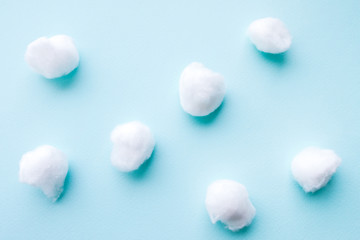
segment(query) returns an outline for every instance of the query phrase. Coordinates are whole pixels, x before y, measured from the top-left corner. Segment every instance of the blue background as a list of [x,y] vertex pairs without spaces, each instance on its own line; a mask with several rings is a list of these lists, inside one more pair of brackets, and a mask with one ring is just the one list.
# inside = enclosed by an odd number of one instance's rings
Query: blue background
[[[360,235],[360,183],[359,164],[360,148],[360,80],[360,2],[356,0],[337,1],[285,0],[259,1],[184,0],[175,2],[162,0],[144,1],[75,1],[71,0],[41,1],[24,1],[2,0],[0,4],[0,70],[0,239],[123,239],[130,240],[165,239],[358,239]],[[210,68],[224,75],[227,85],[227,95],[221,108],[209,117],[195,119],[181,110],[178,97],[178,79],[184,67],[194,61],[200,61]],[[65,152],[69,158],[70,168],[63,197],[56,203],[49,201],[39,190],[18,182],[18,164],[22,154],[42,144],[51,144]],[[222,178],[237,180],[246,186],[258,212],[251,226],[237,233],[228,232],[221,224],[212,225],[205,210],[204,201],[207,186],[213,181]],[[27,44],[41,36],[50,36],[65,33],[74,38],[81,56],[81,62],[78,70],[66,77],[56,80],[46,80],[30,70],[23,58]],[[110,132],[117,124],[137,119],[150,126],[157,140],[156,149],[152,158],[138,172],[127,174],[118,172],[110,163]],[[334,149],[344,161],[328,186],[315,194],[305,194],[293,180],[290,171],[291,159],[307,145]],[[269,16],[278,17],[284,21],[293,36],[293,44],[288,52],[281,56],[269,56],[256,51],[245,35],[247,27],[253,20]]]

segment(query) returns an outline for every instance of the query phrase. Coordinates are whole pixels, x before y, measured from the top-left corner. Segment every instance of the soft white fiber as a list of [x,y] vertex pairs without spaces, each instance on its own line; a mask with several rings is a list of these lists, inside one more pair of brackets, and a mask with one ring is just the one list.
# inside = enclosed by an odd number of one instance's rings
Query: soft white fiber
[[22,157],[20,164],[19,178],[20,182],[24,183],[40,188],[46,196],[56,201],[61,194],[63,190],[64,181],[66,177],[68,170],[68,163],[64,154],[59,150],[52,146],[44,145],[39,147],[32,151],[25,153]]
[[29,66],[36,72],[42,75],[46,78],[51,79],[60,77],[68,74],[74,70],[78,66],[79,62],[79,55],[75,45],[71,37],[64,35],[57,35],[50,38],[42,37],[30,43],[27,48],[25,55],[25,59]]
[[137,121],[133,121],[125,124],[119,125],[112,131],[111,136],[111,140],[113,143],[113,148],[111,156],[111,163],[121,171],[127,172],[135,170],[139,168],[142,163],[148,159],[149,159],[153,151],[155,145],[155,141],[150,129],[145,125]]
[[264,18],[256,20],[257,21],[252,22],[248,28],[248,35],[250,39],[257,49],[263,52],[275,54],[281,53],[287,51],[290,47],[292,40],[291,36],[288,30],[283,22],[279,19],[273,18],[267,17],[269,18]]
[[293,176],[297,182],[301,185],[305,192],[314,192],[325,186],[331,178],[340,164],[342,160],[336,154],[333,150],[316,148],[314,147],[309,147],[301,152],[293,159],[291,168]]
[[180,102],[182,107],[184,111],[194,116],[205,116],[209,114],[218,108],[221,104],[223,100],[225,93],[225,82],[223,76],[210,70],[200,63],[194,62],[189,65],[184,69],[180,78],[180,84],[179,88],[180,96]]
[[212,223],[217,223],[215,222],[220,221],[225,224],[227,228],[233,231],[236,231],[244,227],[249,225],[252,221],[255,215],[256,211],[249,199],[247,190],[243,185],[235,181],[229,180],[217,180],[209,186],[207,190],[206,201],[206,207]]

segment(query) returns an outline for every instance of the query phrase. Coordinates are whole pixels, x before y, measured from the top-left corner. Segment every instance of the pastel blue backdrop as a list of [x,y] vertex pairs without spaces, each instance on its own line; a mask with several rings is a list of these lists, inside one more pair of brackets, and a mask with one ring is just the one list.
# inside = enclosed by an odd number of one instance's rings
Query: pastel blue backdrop
[[[70,0],[42,1],[24,1],[2,0],[0,4],[0,80],[0,240],[35,239],[124,239],[128,240],[179,239],[213,240],[220,239],[360,239],[360,145],[360,65],[360,2],[356,0],[334,1],[286,0],[254,1],[237,0],[129,1],[74,1]],[[210,68],[224,75],[227,85],[227,95],[221,108],[209,117],[195,119],[181,110],[178,97],[178,79],[184,67],[194,61],[200,61]],[[22,154],[42,144],[51,144],[64,151],[69,159],[70,169],[63,196],[56,204],[49,201],[39,190],[18,182],[18,164]],[[246,186],[258,212],[251,226],[237,233],[230,232],[220,224],[212,225],[205,210],[204,201],[207,186],[213,181],[222,178],[237,180]],[[41,36],[51,36],[57,34],[67,34],[73,37],[82,56],[78,70],[66,77],[56,80],[46,80],[30,70],[23,58],[27,44]],[[156,138],[157,144],[153,157],[138,172],[127,174],[118,172],[110,163],[111,143],[109,137],[111,131],[117,124],[137,119],[150,126]],[[344,161],[327,187],[315,194],[305,194],[293,180],[290,171],[291,159],[307,145],[334,149]],[[273,56],[262,54],[252,46],[246,36],[246,28],[253,20],[269,16],[278,17],[284,21],[293,36],[293,45],[285,55]]]

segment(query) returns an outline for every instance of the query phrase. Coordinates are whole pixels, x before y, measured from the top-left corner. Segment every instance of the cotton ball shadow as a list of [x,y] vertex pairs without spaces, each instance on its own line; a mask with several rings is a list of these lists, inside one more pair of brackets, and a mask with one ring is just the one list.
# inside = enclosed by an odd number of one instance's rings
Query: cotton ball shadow
[[334,174],[334,175],[329,181],[326,186],[314,192],[304,192],[303,188],[291,177],[291,180],[293,188],[295,188],[296,194],[297,195],[303,199],[307,201],[316,202],[320,202],[322,205],[330,201],[327,200],[332,197],[334,192],[339,186],[339,181],[340,181],[339,177],[337,173]]
[[151,172],[151,169],[149,168],[153,168],[153,161],[157,154],[157,146],[155,146],[152,154],[150,158],[145,161],[137,170],[131,172],[125,173],[123,174],[127,174],[131,179],[136,180],[141,180],[148,176]]
[[71,168],[69,168],[67,175],[64,182],[63,191],[59,197],[56,202],[59,203],[63,202],[64,201],[68,198],[72,191],[74,184],[73,173],[73,169]]
[[288,51],[283,53],[275,54],[263,52],[258,50],[253,44],[249,43],[248,44],[250,49],[251,47],[251,52],[255,52],[254,53],[258,59],[259,58],[262,62],[264,62],[275,67],[281,68],[288,64],[290,58],[289,54],[290,55],[291,50]]
[[67,75],[58,78],[52,79],[50,80],[44,77],[39,77],[48,84],[55,86],[56,88],[63,89],[67,89],[73,87],[79,80],[79,76],[78,78],[79,72],[79,67],[77,67],[77,68]]
[[286,52],[278,54],[274,54],[262,52],[258,51],[255,47],[253,47],[254,51],[255,51],[259,54],[257,55],[261,55],[261,57],[274,64],[274,65],[281,66],[285,65],[287,61],[288,55],[287,57],[288,53]]
[[219,116],[218,116],[222,110],[225,106],[226,101],[227,101],[225,96],[222,103],[215,111],[206,116],[200,117],[196,116],[192,116],[188,114],[187,113],[187,117],[191,119],[193,121],[197,123],[205,126],[208,125],[212,124],[215,120],[219,118]]
[[154,161],[156,161],[157,153],[156,147],[155,145],[154,151],[151,157],[147,160],[137,169],[133,171],[129,172],[123,172],[116,170],[118,169],[113,169],[114,178],[119,180],[119,183],[123,184],[124,182],[129,183],[133,186],[135,186],[132,184],[138,185],[136,184],[142,185],[146,182],[149,183],[149,180],[154,172],[153,167],[154,169]]

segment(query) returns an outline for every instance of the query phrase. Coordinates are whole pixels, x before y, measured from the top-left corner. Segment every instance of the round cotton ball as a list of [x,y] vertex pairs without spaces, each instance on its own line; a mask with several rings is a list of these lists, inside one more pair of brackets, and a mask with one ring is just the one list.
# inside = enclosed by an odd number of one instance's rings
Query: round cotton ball
[[291,36],[288,30],[285,25],[281,20],[274,18],[265,18],[259,19],[251,23],[248,29],[248,34],[250,39],[257,49],[263,52],[275,54],[281,53],[287,51],[290,47],[292,40]]
[[223,76],[210,70],[200,63],[195,62],[189,65],[184,69],[180,78],[180,85],[179,89],[180,95],[180,102],[182,107],[184,111],[194,116],[205,116],[211,113],[218,108],[221,104],[223,100],[225,93],[225,82]]
[[62,193],[63,189],[64,181],[66,177],[68,170],[68,163],[64,154],[59,150],[52,146],[46,145],[39,147],[32,151],[25,153],[22,157],[20,164],[19,178],[20,182],[24,183],[40,188],[46,196],[56,201]]
[[237,182],[230,180],[217,180],[209,186],[207,190],[206,201],[206,207],[212,223],[217,223],[215,222],[220,221],[226,225],[226,227],[233,231],[236,231],[250,224],[255,216],[256,211],[249,199],[247,190],[243,185]]
[[297,182],[301,185],[305,192],[314,192],[325,186],[331,178],[340,164],[342,160],[333,150],[316,148],[314,147],[309,147],[301,152],[293,159],[291,168],[293,176]]
[[79,55],[75,45],[71,37],[64,35],[57,35],[50,38],[42,37],[30,43],[27,48],[25,55],[25,59],[29,66],[36,72],[42,75],[46,78],[51,79],[60,77],[68,74],[74,70],[78,66],[79,62]]
[[150,129],[145,125],[137,121],[135,121],[120,125],[119,125],[112,131],[111,136],[111,140],[113,143],[113,148],[111,156],[111,163],[121,171],[127,172],[135,170],[139,168],[152,154],[155,145],[155,141]]

